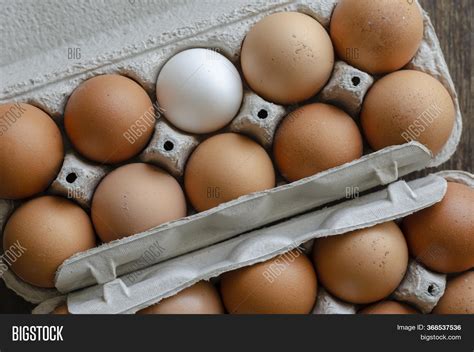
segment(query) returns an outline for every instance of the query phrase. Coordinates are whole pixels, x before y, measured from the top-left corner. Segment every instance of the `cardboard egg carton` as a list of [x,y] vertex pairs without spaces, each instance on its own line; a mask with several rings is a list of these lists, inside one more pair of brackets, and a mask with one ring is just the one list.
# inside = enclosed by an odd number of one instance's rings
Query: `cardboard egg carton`
[[[165,298],[173,295],[197,282],[217,277],[226,272],[267,260],[298,247],[306,248],[305,252],[310,251],[314,239],[341,234],[389,221],[398,221],[404,217],[441,201],[446,191],[446,180],[462,183],[474,188],[474,175],[457,171],[446,171],[409,182],[398,181],[377,192],[369,194],[319,210],[313,211],[237,237],[124,276],[110,282],[81,290],[47,300],[35,308],[34,313],[40,314],[49,313],[59,305],[67,303],[69,311],[74,314],[111,314],[132,313],[156,303]],[[430,313],[444,293],[446,282],[446,275],[430,271],[411,258],[404,279],[389,298],[408,303],[416,307],[423,313]],[[345,302],[333,296],[320,285],[317,300],[312,314],[355,314],[361,306]]]
[[[290,184],[284,184],[274,189],[245,196],[210,210],[168,223],[134,236],[115,241],[76,255],[64,262],[57,272],[56,290],[40,289],[27,284],[10,271],[3,275],[6,284],[25,299],[37,303],[42,300],[88,286],[112,282],[118,278],[192,251],[198,250],[260,227],[295,216],[334,201],[343,199],[395,181],[401,177],[417,170],[441,164],[453,154],[459,141],[462,124],[457,96],[435,33],[428,16],[424,13],[425,32],[422,46],[408,67],[427,72],[440,80],[452,96],[456,110],[455,128],[448,142],[441,152],[433,158],[425,147],[415,142],[387,148],[374,153],[370,151],[359,160]],[[336,0],[300,0],[288,1],[226,0],[219,3],[200,1],[171,5],[167,14],[159,14],[151,6],[148,12],[155,16],[144,18],[132,18],[123,25],[133,25],[126,36],[118,29],[109,33],[100,33],[97,40],[85,43],[90,55],[73,66],[55,51],[25,59],[8,67],[13,74],[5,76],[0,93],[0,103],[21,101],[36,105],[51,115],[60,126],[67,98],[80,83],[94,76],[109,73],[122,74],[135,80],[142,85],[154,100],[156,79],[162,66],[173,55],[188,48],[205,47],[223,54],[238,66],[241,44],[246,34],[254,24],[264,17],[275,12],[296,11],[308,14],[317,20],[327,29]],[[158,165],[180,180],[188,157],[205,136],[186,134],[174,128],[164,118],[157,121],[154,135],[142,153],[130,162],[143,161]],[[220,132],[231,131],[247,134],[267,149],[271,148],[273,136],[280,120],[296,107],[275,105],[259,97],[247,88],[240,111],[232,123]],[[87,209],[96,186],[112,167],[106,167],[86,161],[68,147],[62,169],[48,191],[73,199]],[[339,60],[327,85],[311,102],[322,101],[340,106],[355,118],[365,95],[375,78]],[[0,220],[5,220],[12,208],[0,202]],[[98,11],[104,11],[99,3],[86,5]],[[172,24],[166,16],[182,16]],[[152,249],[163,245],[164,252]],[[41,67],[41,72],[33,71],[32,67]],[[117,3],[117,9],[127,5]],[[101,40],[108,45],[99,45]],[[145,7],[153,4],[141,3]]]

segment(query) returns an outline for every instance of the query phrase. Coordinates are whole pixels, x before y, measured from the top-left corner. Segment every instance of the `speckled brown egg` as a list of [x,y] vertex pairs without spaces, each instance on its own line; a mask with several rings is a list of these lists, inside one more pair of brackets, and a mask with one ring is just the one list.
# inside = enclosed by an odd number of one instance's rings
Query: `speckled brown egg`
[[136,155],[143,149],[153,133],[155,120],[154,109],[151,101],[145,90],[133,80],[119,75],[102,75],[87,80],[74,90],[66,105],[64,121],[66,132],[76,150],[88,159],[102,163],[116,163],[124,161]]
[[425,145],[436,155],[441,150],[448,140],[452,132],[454,124],[455,112],[453,101],[449,93],[439,81],[427,74],[412,70],[402,70],[388,75],[376,82],[369,91],[364,100],[361,115],[361,122],[363,130],[368,142],[373,149],[378,150],[388,146],[406,143],[415,140]]
[[209,282],[205,281],[201,281],[187,288],[168,298],[166,298],[157,304],[151,306],[141,310],[137,314],[224,314],[224,308],[219,294],[215,287]]
[[92,224],[86,212],[76,204],[64,198],[53,196],[43,196],[26,202],[12,214],[5,227],[3,242],[4,249],[13,248],[14,253],[19,253],[16,261],[12,263],[11,268],[21,279],[33,285],[48,288],[54,287],[54,280],[56,271],[63,261],[77,253],[95,247],[96,241]]
[[341,59],[362,70],[373,74],[388,73],[399,69],[408,63],[418,50],[423,37],[423,17],[420,9],[416,1],[398,0],[340,0],[333,13],[330,25],[330,34],[337,54]]
[[317,280],[315,271],[309,259],[300,250],[293,250],[270,260],[223,274],[221,281],[221,295],[227,311],[232,314],[308,314],[315,304],[317,292]]
[[289,181],[294,181],[346,163],[361,157],[363,150],[362,136],[354,120],[342,110],[332,105],[317,103],[304,106],[290,113],[279,126],[274,139],[273,152],[276,163],[282,175]]
[[433,311],[434,314],[474,314],[474,271],[469,271],[449,280],[448,280],[444,295],[441,298]]
[[474,267],[474,189],[462,184],[452,182],[448,182],[447,191],[442,201],[430,207],[404,218],[403,227],[411,254],[419,261],[432,270],[444,273],[462,272]]
[[387,297],[397,288],[404,276],[408,265],[408,248],[403,234],[394,222],[388,222],[371,227],[358,230],[341,235],[332,236],[316,240],[313,251],[313,260],[318,273],[318,277],[322,285],[335,296],[348,302],[360,304],[366,304],[381,300]]
[[62,164],[64,155],[62,137],[59,129],[50,116],[41,110],[29,104],[17,103],[13,104],[0,104],[0,198],[13,199],[26,198],[45,190],[57,175]]
[[420,314],[417,310],[410,306],[404,303],[399,302],[395,301],[388,300],[384,301],[378,302],[369,306],[365,307],[358,312],[360,314]]
[[134,163],[117,168],[105,177],[98,186],[93,196],[91,208],[91,215],[97,233],[103,242],[108,242],[147,230],[166,222],[186,216],[186,204],[184,195],[179,184],[171,175],[159,168],[145,163]]
[[189,159],[185,170],[184,181],[186,193],[191,203],[196,210],[203,211],[214,207],[220,204],[250,193],[266,190],[275,186],[275,175],[273,166],[270,158],[264,149],[258,144],[249,138],[235,133],[224,133],[212,137],[206,140],[198,146]]
[[294,12],[283,12],[274,14],[266,17],[257,23],[250,31],[243,42],[241,54],[241,65],[246,81],[255,92],[267,100],[281,104],[289,104],[303,101],[317,94],[329,79],[334,65],[334,54],[332,44],[327,32],[316,20],[305,14]]

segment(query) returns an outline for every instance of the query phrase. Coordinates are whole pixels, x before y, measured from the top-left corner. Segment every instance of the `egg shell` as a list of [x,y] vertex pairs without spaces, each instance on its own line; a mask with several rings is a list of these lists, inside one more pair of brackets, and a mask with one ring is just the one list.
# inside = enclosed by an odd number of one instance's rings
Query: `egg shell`
[[318,21],[307,15],[295,12],[283,12],[267,16],[256,24],[247,35],[243,43],[241,53],[241,64],[243,73],[248,84],[255,92],[267,100],[279,104],[290,104],[303,101],[317,94],[329,79],[334,65],[334,53],[331,41],[328,34]]
[[420,314],[417,310],[406,304],[400,302],[387,300],[373,304],[362,309],[357,313],[362,314]]
[[264,149],[250,138],[234,133],[226,133],[213,136],[200,144],[189,158],[185,171],[184,181],[186,193],[191,203],[196,210],[203,211],[214,207],[220,204],[247,194],[272,188],[275,186],[275,175],[272,161]]
[[177,293],[176,295],[166,298],[157,304],[151,306],[141,310],[137,314],[224,314],[224,308],[219,294],[215,287],[209,282],[205,281],[201,281]]
[[294,111],[284,118],[277,131],[274,140],[273,150],[276,163],[282,175],[289,181],[295,181],[354,160],[362,156],[363,148],[362,136],[354,120],[342,110],[332,105],[317,103],[304,106]]
[[18,199],[30,197],[45,190],[59,172],[64,156],[64,151],[62,137],[59,129],[50,116],[41,110],[29,104],[17,103],[13,104],[0,104],[0,198],[9,199]]
[[66,199],[54,196],[43,196],[26,202],[12,214],[5,227],[3,241],[4,249],[12,248],[20,253],[11,265],[11,269],[23,280],[33,285],[48,288],[54,287],[54,281],[57,268],[68,258],[75,254],[92,248],[96,246],[96,240],[92,224],[88,215],[81,207]]
[[70,314],[69,310],[68,309],[67,304],[62,304],[54,309],[51,314],[58,315],[66,315]]
[[144,163],[133,163],[118,168],[111,172],[102,180],[93,196],[91,214],[94,225],[98,235],[104,243],[135,234],[152,228],[166,222],[186,216],[186,204],[184,195],[178,182],[171,176],[160,168]]
[[440,82],[426,73],[412,70],[401,70],[385,76],[374,84],[365,97],[361,113],[361,124],[368,142],[373,149],[378,150],[387,146],[401,144],[414,140],[426,145],[435,155],[441,150],[448,140],[454,126],[455,111],[452,99],[448,92]]
[[363,304],[370,303],[386,298],[396,289],[404,277],[408,263],[408,248],[403,234],[394,222],[387,222],[372,227],[358,230],[341,235],[317,239],[313,251],[313,259],[320,282],[328,291],[337,297],[351,303]]
[[410,61],[417,51],[423,38],[423,15],[416,1],[398,0],[340,0],[335,8],[331,19],[330,32],[332,41],[338,56],[353,66],[370,73],[375,74],[387,73],[400,69]]
[[236,115],[241,105],[243,94],[242,82],[239,73],[233,64],[224,56],[214,50],[196,48],[183,51],[174,56],[164,65],[159,74],[156,86],[156,93],[159,105],[167,119],[175,126],[188,133],[210,133],[222,128],[230,122]]
[[94,77],[84,82],[74,90],[66,105],[64,121],[66,132],[76,150],[89,159],[97,162],[111,164],[124,161],[138,154],[145,146],[152,135],[155,121],[155,111],[149,96],[143,88],[131,79],[123,76],[111,74]]
[[444,295],[442,297],[433,311],[434,314],[474,314],[474,271],[469,271],[458,276],[448,281]]
[[462,272],[474,267],[474,189],[466,185],[448,181],[447,191],[442,201],[430,207],[404,218],[403,227],[411,254],[430,269],[444,273]]
[[299,250],[293,250],[270,260],[223,274],[221,278],[221,295],[227,311],[232,314],[308,314],[315,304],[317,292],[317,280],[315,271],[309,259]]

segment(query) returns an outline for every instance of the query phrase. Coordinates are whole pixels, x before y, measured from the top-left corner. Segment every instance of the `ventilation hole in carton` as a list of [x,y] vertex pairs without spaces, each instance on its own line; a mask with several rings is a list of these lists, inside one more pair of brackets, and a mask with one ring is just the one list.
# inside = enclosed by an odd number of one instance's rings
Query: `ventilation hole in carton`
[[436,291],[436,289],[435,285],[432,284],[428,286],[427,290],[430,295],[434,295]]
[[73,172],[71,173],[70,173],[66,176],[66,180],[67,182],[72,184],[73,183],[74,183],[77,178],[77,174]]
[[351,81],[353,85],[354,86],[358,86],[360,83],[360,78],[357,76],[353,76],[355,77],[352,77]]
[[257,115],[259,119],[265,119],[268,117],[268,113],[267,110],[263,109],[261,109],[258,113]]
[[174,143],[170,141],[165,141],[164,145],[163,145],[165,150],[168,151],[170,151],[174,149]]

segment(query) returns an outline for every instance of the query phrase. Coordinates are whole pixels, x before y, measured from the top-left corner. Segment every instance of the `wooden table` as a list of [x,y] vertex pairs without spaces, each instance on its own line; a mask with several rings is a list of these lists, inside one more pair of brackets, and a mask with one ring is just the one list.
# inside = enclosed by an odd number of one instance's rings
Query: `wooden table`
[[[455,154],[449,161],[437,168],[424,171],[418,175],[428,174],[437,170],[454,169],[463,170],[474,173],[474,123],[471,87],[473,83],[473,61],[472,52],[473,32],[472,23],[474,0],[420,0],[421,5],[429,13],[441,43],[443,51],[458,93],[463,117],[463,132],[461,141]],[[5,288],[4,283],[0,279],[0,313],[29,313],[34,306],[24,301],[13,293]]]

